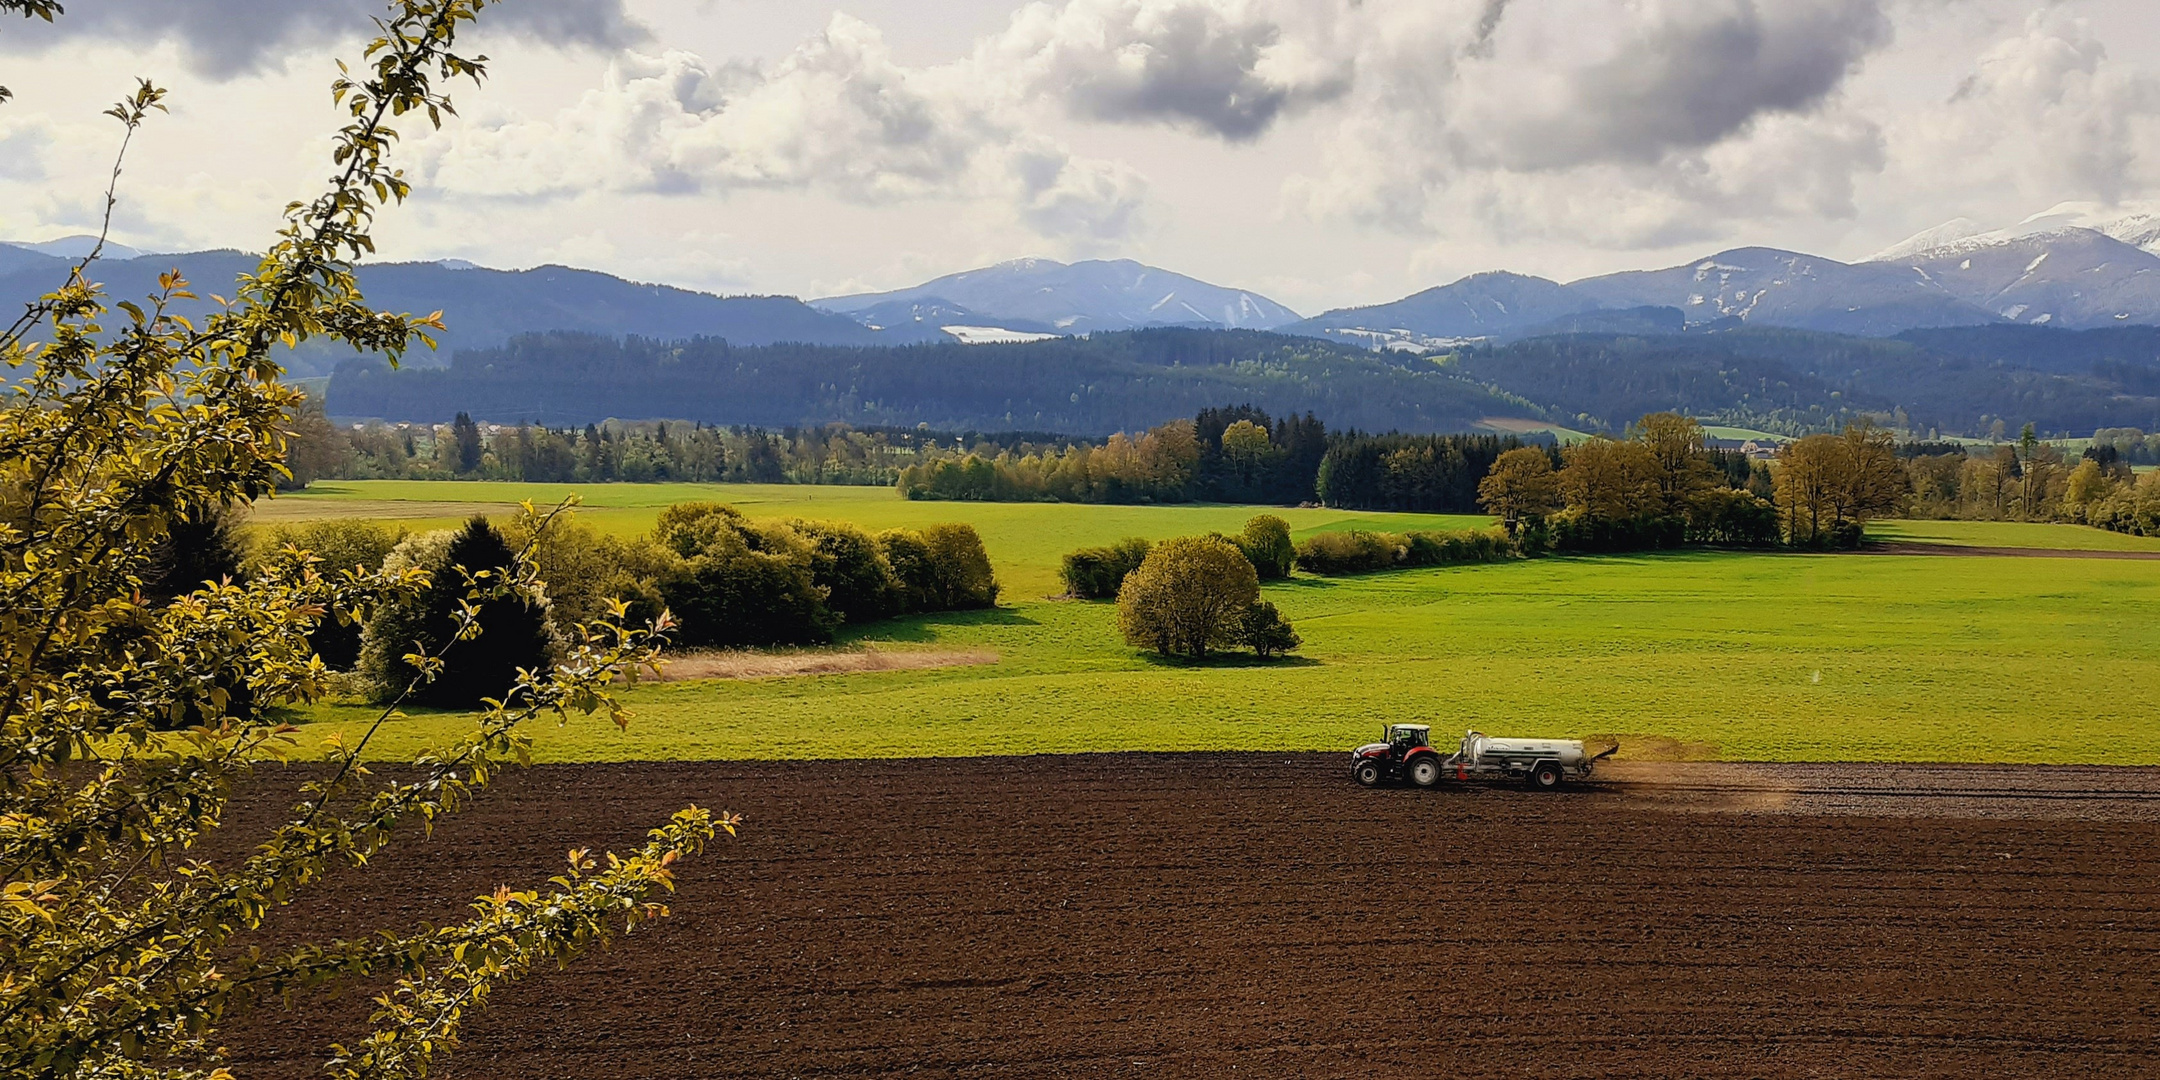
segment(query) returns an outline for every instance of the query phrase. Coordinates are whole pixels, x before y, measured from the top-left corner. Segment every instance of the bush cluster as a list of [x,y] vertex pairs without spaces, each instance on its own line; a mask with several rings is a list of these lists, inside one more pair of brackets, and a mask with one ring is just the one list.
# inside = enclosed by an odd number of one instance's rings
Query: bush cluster
[[[1280,518],[1264,515],[1253,519],[1238,538],[1218,534],[1176,538],[1154,545],[1133,537],[1109,547],[1086,549],[1067,555],[1064,574],[1072,595],[1090,598],[1116,594],[1120,632],[1128,644],[1198,659],[1229,648],[1250,647],[1263,659],[1297,650],[1302,640],[1274,606],[1259,599],[1259,581],[1288,577],[1292,555],[1287,526]],[[1255,556],[1269,568],[1263,573],[1256,564]]]
[[1402,568],[1467,563],[1498,562],[1525,555],[1523,542],[1509,539],[1502,529],[1450,531],[1417,531],[1401,534],[1361,530],[1317,534],[1296,545],[1296,567],[1311,573],[1334,576]]
[[[575,522],[556,522],[533,546],[533,560],[545,588],[518,605],[498,599],[482,609],[483,637],[444,651],[445,673],[421,695],[422,703],[461,707],[475,703],[467,688],[507,685],[500,672],[546,664],[583,624],[603,617],[614,601],[626,602],[632,623],[646,623],[666,609],[676,618],[675,645],[733,647],[829,643],[839,627],[916,613],[994,606],[1000,589],[978,533],[965,523],[871,533],[847,523],[798,520],[756,521],[721,503],[685,503],[664,509],[650,534],[630,539],[602,536]],[[413,674],[402,658],[418,644],[431,654],[441,648],[466,585],[456,566],[477,570],[507,565],[511,553],[534,539],[516,527],[502,533],[478,517],[462,530],[405,537],[366,522],[331,522],[272,533],[257,559],[283,558],[286,545],[312,551],[328,570],[380,567],[429,570],[433,584],[421,596],[379,604],[362,633],[328,623],[318,630],[320,654],[331,667],[354,667],[379,694],[395,695]]]
[[1141,565],[1152,549],[1152,544],[1144,538],[1129,537],[1107,546],[1083,548],[1063,556],[1062,574],[1069,596],[1081,599],[1103,599],[1115,597],[1127,576]]

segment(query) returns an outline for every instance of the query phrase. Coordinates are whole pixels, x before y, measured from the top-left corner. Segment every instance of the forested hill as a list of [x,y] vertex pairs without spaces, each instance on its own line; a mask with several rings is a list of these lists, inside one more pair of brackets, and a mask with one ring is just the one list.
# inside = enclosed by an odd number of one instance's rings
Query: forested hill
[[1588,429],[1617,428],[1637,416],[1663,410],[1806,430],[1833,427],[1856,413],[1905,414],[1910,426],[1953,434],[1986,435],[1998,420],[2013,432],[2028,421],[2049,434],[2088,434],[2097,427],[2160,427],[2160,358],[2137,347],[2152,343],[2129,331],[2033,332],[2020,326],[1915,332],[1895,340],[1765,328],[1671,335],[1567,334],[1458,350],[1446,359],[1447,368],[1531,401]]
[[1316,413],[1338,428],[1462,431],[1486,416],[1537,416],[1539,411],[1426,359],[1261,332],[1154,329],[1017,344],[939,344],[869,348],[785,344],[739,348],[716,338],[667,343],[558,332],[517,337],[501,349],[459,350],[446,368],[391,370],[374,360],[354,360],[339,367],[325,402],[332,416],[444,423],[461,411],[492,421],[576,425],[611,418],[672,418],[713,424],[778,426],[839,421],[859,426],[918,425],[987,430],[1028,429],[1089,436],[1142,429],[1228,401],[1245,402],[1279,415]]

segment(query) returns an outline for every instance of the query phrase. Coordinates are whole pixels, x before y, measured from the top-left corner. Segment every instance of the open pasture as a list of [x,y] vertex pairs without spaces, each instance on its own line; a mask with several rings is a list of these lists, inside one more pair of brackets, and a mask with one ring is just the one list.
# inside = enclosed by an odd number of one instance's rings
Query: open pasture
[[[1385,720],[1429,720],[1440,734],[1470,726],[1522,735],[1617,736],[1641,750],[1648,736],[1706,747],[1725,759],[2160,763],[2160,562],[1691,552],[1428,569],[1337,579],[1302,576],[1265,590],[1306,638],[1302,656],[1273,665],[1234,660],[1199,666],[1163,662],[1118,643],[1111,604],[1049,601],[1062,552],[1128,534],[1159,536],[1238,526],[1254,509],[904,502],[885,489],[620,486],[587,491],[595,515],[621,528],[679,498],[723,498],[756,515],[826,515],[874,527],[966,519],[983,531],[1009,600],[995,611],[917,617],[860,628],[841,645],[995,652],[996,664],[752,681],[690,681],[638,688],[630,697],[639,717],[626,734],[598,722],[536,729],[537,757],[549,761],[944,756],[1085,751],[1338,749],[1371,736]],[[2010,537],[2051,549],[2129,538],[2066,526],[2004,526],[1930,522],[1893,525],[1999,547]],[[377,754],[396,759],[463,726],[462,716],[420,714],[385,728]],[[1291,509],[1295,527],[1430,527],[1452,520]],[[513,485],[413,484],[465,504],[551,494]],[[351,729],[371,713],[354,704],[312,709],[303,740]],[[378,508],[385,493],[361,489],[277,501],[334,511],[348,497]]]

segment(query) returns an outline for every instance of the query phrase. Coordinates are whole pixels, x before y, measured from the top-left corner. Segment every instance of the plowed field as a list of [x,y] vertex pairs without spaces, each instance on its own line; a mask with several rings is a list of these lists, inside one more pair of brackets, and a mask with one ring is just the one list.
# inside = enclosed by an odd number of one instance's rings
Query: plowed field
[[[293,911],[294,927],[332,933],[455,917],[463,897],[544,877],[570,846],[623,846],[685,802],[744,811],[746,832],[685,867],[672,920],[499,995],[448,1070],[461,1077],[1117,1076],[2006,1077],[2160,1076],[2160,774],[2150,770],[1843,766],[1633,766],[1617,782],[1545,796],[1512,788],[1364,791],[1350,785],[1336,757],[1218,754],[819,763],[744,763],[543,767],[508,779],[471,811]],[[350,998],[302,1005],[230,1034],[240,1076],[312,1076],[325,1043],[358,1036],[366,1005]],[[447,874],[450,887],[413,897],[422,870]]]

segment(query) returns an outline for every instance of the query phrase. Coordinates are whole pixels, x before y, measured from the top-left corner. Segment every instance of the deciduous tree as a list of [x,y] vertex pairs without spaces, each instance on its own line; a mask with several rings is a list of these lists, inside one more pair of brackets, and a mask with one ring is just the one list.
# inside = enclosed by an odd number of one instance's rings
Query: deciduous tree
[[1259,597],[1258,578],[1251,564],[1239,550],[1225,539],[1210,537],[1178,537],[1158,544],[1137,570],[1127,576],[1118,597],[1120,630],[1128,644],[1157,650],[1160,654],[1205,658],[1210,652],[1242,644],[1245,612]]
[[1510,536],[1515,536],[1524,520],[1542,518],[1558,508],[1559,482],[1548,455],[1542,448],[1522,447],[1502,453],[1478,488],[1480,501],[1487,511],[1500,518]]

